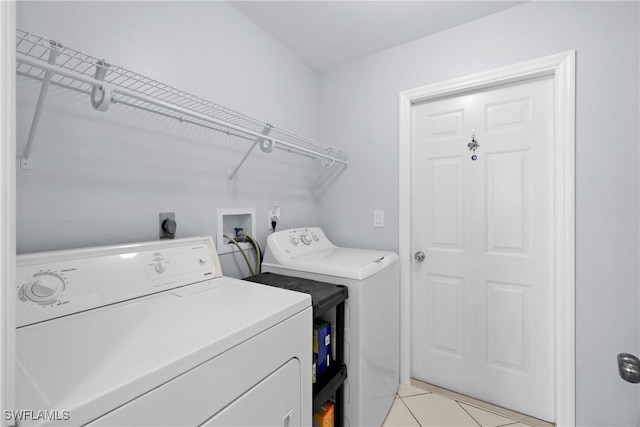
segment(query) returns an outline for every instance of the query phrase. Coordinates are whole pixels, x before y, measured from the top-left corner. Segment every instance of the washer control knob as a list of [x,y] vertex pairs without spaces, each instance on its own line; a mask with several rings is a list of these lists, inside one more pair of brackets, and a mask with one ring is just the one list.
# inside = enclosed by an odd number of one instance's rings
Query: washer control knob
[[200,265],[203,265],[207,263],[207,259],[203,257],[199,258],[199,261],[198,261]]
[[301,235],[301,240],[305,245],[309,245],[312,243],[312,239],[308,234],[305,234]]
[[156,272],[160,273],[160,274],[165,272],[165,267],[162,261],[157,261],[155,265],[155,268]]
[[321,239],[317,236],[319,235],[313,234],[312,233],[312,237],[315,242],[317,242]]
[[300,240],[299,238],[294,236],[293,238],[292,236],[290,240],[293,245],[296,246],[299,244]]
[[52,275],[34,277],[24,286],[24,292],[20,293],[28,300],[41,304],[46,304],[55,301],[58,296],[64,289],[64,281],[60,276],[51,274]]

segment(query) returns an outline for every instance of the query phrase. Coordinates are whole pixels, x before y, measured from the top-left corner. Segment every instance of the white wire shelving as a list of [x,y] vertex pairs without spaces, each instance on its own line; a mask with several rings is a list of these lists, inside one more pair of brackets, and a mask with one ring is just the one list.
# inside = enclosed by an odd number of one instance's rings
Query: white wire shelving
[[121,104],[140,109],[252,141],[251,146],[228,178],[229,186],[241,167],[257,146],[264,152],[271,152],[274,148],[320,160],[326,169],[338,164],[345,167],[348,163],[346,152],[277,127],[137,73],[105,61],[89,54],[71,48],[53,40],[18,29],[16,37],[16,74],[43,81],[24,152],[21,159],[21,168],[28,169],[32,168],[31,153],[46,96],[50,83],[59,86],[87,94],[94,108],[101,111],[107,111],[111,105]]

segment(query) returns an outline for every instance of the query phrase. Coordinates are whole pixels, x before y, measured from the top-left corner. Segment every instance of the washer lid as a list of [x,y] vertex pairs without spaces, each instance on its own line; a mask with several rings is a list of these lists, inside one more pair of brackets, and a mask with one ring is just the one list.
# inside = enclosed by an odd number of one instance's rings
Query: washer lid
[[17,408],[57,411],[69,411],[70,420],[57,420],[55,424],[82,425],[164,383],[296,314],[310,306],[310,295],[222,277],[213,280],[105,307],[20,328],[16,331],[17,361]]
[[362,280],[380,271],[398,260],[398,255],[392,252],[351,248],[335,247],[334,248],[303,255],[293,258],[291,263],[285,268],[352,279]]
[[337,247],[331,243],[322,230],[318,226],[299,229],[284,230],[271,234],[267,239],[267,244],[263,266],[328,275],[337,277],[362,280],[380,271],[398,260],[398,255],[392,252],[351,248]]

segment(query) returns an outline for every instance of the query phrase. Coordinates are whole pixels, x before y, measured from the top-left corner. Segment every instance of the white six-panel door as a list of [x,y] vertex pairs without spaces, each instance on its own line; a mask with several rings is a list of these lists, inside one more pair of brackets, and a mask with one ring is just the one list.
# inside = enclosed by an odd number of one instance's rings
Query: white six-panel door
[[[418,104],[412,108],[412,232],[413,252],[425,252],[425,261],[413,261],[412,290],[412,377],[549,421],[554,421],[553,200],[553,80],[547,77]],[[474,162],[467,147],[473,134],[479,145]]]

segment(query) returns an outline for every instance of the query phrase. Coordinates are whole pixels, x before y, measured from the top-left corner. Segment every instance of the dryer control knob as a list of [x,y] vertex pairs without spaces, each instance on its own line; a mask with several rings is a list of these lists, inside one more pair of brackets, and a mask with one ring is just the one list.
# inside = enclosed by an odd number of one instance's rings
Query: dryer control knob
[[31,286],[31,291],[35,296],[43,298],[45,297],[49,297],[55,293],[57,289],[57,284],[48,281],[42,280],[36,280]]
[[23,295],[29,300],[41,304],[46,304],[55,301],[64,288],[64,281],[59,275],[48,274],[50,275],[34,277],[25,286]]
[[296,246],[299,244],[300,240],[298,237],[291,237],[291,239],[290,240],[293,245]]
[[321,239],[317,236],[319,235],[313,234],[312,237],[315,242],[317,242]]
[[312,239],[308,234],[305,234],[301,235],[301,240],[305,245],[309,245],[312,243]]
[[165,269],[165,268],[164,264],[160,261],[158,261],[155,265],[155,270],[159,273],[164,273]]

